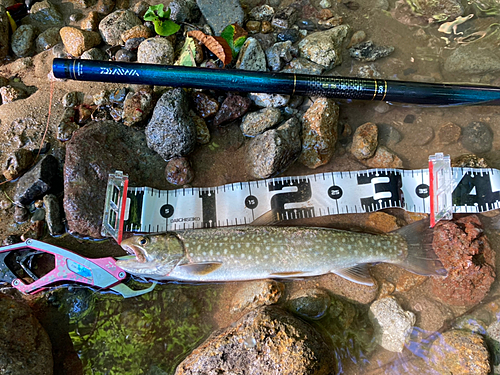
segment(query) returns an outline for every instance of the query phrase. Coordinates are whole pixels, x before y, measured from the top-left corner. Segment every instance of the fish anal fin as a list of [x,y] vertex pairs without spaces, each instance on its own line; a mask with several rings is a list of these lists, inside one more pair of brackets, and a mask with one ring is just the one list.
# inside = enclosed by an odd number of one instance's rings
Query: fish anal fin
[[369,273],[368,264],[360,264],[349,268],[332,271],[331,272],[350,281],[360,284],[370,286],[375,286],[373,279]]
[[221,267],[222,263],[220,262],[204,262],[202,263],[187,263],[177,266],[184,272],[186,272],[195,275],[206,275],[216,270]]
[[270,274],[270,277],[289,277],[302,276],[306,274],[308,272],[300,271],[290,271],[288,272],[274,272]]

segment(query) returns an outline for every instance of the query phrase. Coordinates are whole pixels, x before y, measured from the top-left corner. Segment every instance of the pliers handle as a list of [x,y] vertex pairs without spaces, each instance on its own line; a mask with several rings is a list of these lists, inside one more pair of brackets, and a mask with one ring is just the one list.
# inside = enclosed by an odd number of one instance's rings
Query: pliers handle
[[39,253],[47,253],[52,254],[55,258],[55,264],[54,269],[30,283],[26,283],[12,272],[5,263],[1,267],[6,281],[11,282],[12,286],[25,294],[31,294],[42,290],[55,283],[71,281],[104,289],[110,289],[116,291],[126,298],[144,294],[152,290],[156,286],[156,281],[149,288],[140,290],[133,290],[121,282],[128,276],[125,271],[116,265],[116,261],[113,257],[97,258],[93,259],[84,257],[65,249],[41,241],[28,239],[24,242],[0,248],[0,259],[5,259],[4,253],[19,250],[28,250],[30,255],[34,254],[33,250]]

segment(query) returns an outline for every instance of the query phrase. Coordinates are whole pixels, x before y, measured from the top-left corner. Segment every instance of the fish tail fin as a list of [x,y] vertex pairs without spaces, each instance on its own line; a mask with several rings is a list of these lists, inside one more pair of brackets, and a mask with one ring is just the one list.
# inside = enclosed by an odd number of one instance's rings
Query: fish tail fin
[[435,275],[446,276],[447,273],[433,249],[433,228],[430,228],[429,219],[424,219],[401,228],[390,233],[402,237],[406,240],[408,247],[408,253],[406,258],[398,264],[409,271],[421,275],[428,276]]

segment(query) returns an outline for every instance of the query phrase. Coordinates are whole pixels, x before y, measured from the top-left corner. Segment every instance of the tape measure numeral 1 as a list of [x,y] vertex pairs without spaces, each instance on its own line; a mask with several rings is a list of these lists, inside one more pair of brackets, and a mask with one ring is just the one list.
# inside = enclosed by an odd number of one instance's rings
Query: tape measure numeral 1
[[[132,187],[124,188],[126,177],[120,172],[110,175],[103,227],[103,235],[112,235],[117,239],[118,227],[127,232],[163,232],[169,230],[177,230],[249,224],[262,215],[271,211],[276,221],[350,213],[365,213],[395,207],[418,213],[431,213],[431,194],[429,170],[371,169],[372,170],[322,173],[298,177],[282,177],[256,181],[236,183],[210,188],[187,188],[171,190],[159,190],[148,187]],[[500,171],[491,169],[449,168],[449,179],[435,178],[441,185],[435,188],[437,192],[445,191],[446,195],[433,194],[440,198],[436,207],[444,212],[471,213],[492,210],[500,207]]]

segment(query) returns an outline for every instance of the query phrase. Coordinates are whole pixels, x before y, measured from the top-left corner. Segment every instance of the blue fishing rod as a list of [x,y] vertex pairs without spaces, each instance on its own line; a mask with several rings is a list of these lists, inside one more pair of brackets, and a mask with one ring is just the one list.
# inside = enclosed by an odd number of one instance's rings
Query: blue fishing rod
[[500,105],[500,88],[486,85],[467,85],[413,82],[388,80],[321,76],[301,74],[261,72],[162,65],[151,64],[54,58],[53,63],[53,73],[56,78],[90,81],[133,84],[158,85],[176,87],[187,87],[228,91],[287,94],[295,95],[319,96],[342,99],[373,100],[428,105]]

